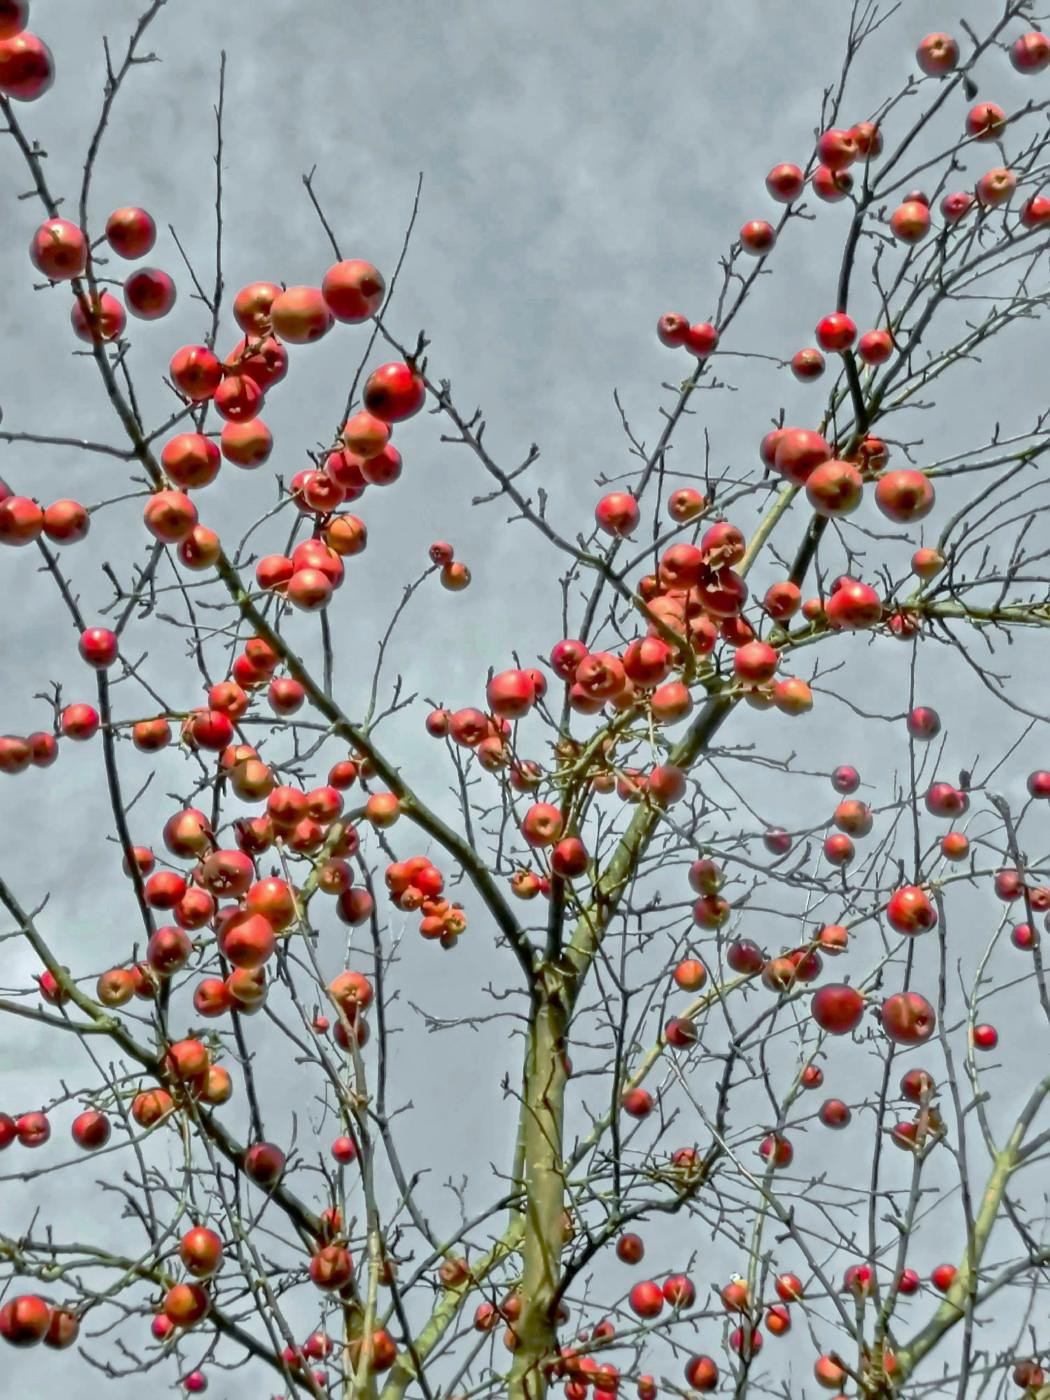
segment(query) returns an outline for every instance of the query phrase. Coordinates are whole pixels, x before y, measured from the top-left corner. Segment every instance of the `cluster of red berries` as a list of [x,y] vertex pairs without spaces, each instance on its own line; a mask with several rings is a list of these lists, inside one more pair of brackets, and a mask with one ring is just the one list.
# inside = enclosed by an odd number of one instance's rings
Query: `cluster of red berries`
[[0,479],[0,544],[16,547],[28,545],[43,536],[52,543],[67,544],[79,542],[87,536],[90,526],[90,515],[84,506],[75,500],[62,498],[43,508],[30,498],[15,494],[4,481]]
[[[350,1035],[352,1031],[359,1048],[367,1042],[369,1035],[365,1014],[374,1000],[374,990],[371,983],[363,973],[348,970],[337,975],[328,986],[329,998],[337,1013],[334,1023],[333,1034],[338,1045],[345,1050],[350,1049]],[[350,1160],[344,1155],[343,1160]]]
[[21,1145],[28,1148],[35,1148],[43,1145],[49,1140],[51,1131],[49,1120],[44,1112],[32,1111],[13,1117],[5,1113],[0,1113],[0,1150],[5,1149],[17,1141]]
[[392,903],[402,910],[421,912],[420,933],[424,938],[439,941],[443,948],[452,948],[466,927],[467,921],[462,905],[451,903],[443,897],[444,879],[440,872],[426,856],[416,856],[389,864],[385,873],[385,879]]
[[12,1297],[0,1307],[0,1337],[10,1345],[24,1349],[41,1343],[53,1349],[64,1349],[74,1344],[78,1337],[80,1321],[75,1313],[64,1308],[54,1307],[38,1295],[25,1294]]
[[[175,305],[178,291],[169,273],[149,266],[132,272],[123,283],[124,306],[110,293],[76,291],[71,312],[71,324],[77,337],[91,345],[117,339],[126,330],[126,309],[141,320],[156,320],[168,314]],[[30,257],[34,267],[53,283],[78,279],[88,273],[92,255],[85,232],[67,219],[51,216],[36,231],[30,243]],[[109,249],[125,260],[139,260],[152,250],[156,241],[156,225],[150,213],[138,207],[123,207],[113,211],[107,220],[105,234]]]
[[[44,1112],[35,1111],[23,1114],[16,1118],[0,1113],[0,1151],[17,1142],[26,1147],[35,1149],[49,1141],[51,1134],[50,1121]],[[105,1114],[93,1109],[88,1109],[77,1115],[72,1124],[71,1135],[75,1144],[85,1151],[95,1151],[107,1144],[111,1135],[111,1123]],[[55,1004],[55,998],[46,992],[41,978],[41,989],[46,999]]]
[[[427,733],[436,738],[448,738],[461,747],[473,750],[482,766],[488,771],[498,771],[510,764],[511,756],[507,741],[512,733],[509,719],[468,707],[454,712],[444,709],[432,710],[425,721]],[[509,773],[510,783],[519,791],[525,791],[538,784],[540,777],[538,770],[533,774],[534,765],[514,764]],[[520,673],[528,678],[528,703],[522,713],[530,707],[537,694],[546,689],[546,680],[539,671]]]
[[[553,648],[549,664],[568,685],[568,704],[579,713],[594,714],[611,704],[617,711],[643,706],[658,725],[673,724],[687,717],[695,703],[687,683],[671,674],[692,656],[712,653],[720,639],[734,650],[734,676],[751,702],[761,706],[775,704],[788,713],[802,713],[812,705],[808,685],[794,678],[775,679],[780,656],[772,645],[758,641],[753,627],[741,616],[749,589],[735,568],[746,556],[746,541],[740,529],[728,522],[713,523],[697,544],[673,544],[662,553],[656,573],[641,579],[638,590],[651,616],[647,636],[630,642],[622,655],[590,651],[582,641],[566,638]],[[637,522],[629,521],[619,503],[607,497],[599,503],[598,516],[610,533],[629,533]],[[684,487],[672,495],[673,512],[678,518],[704,508],[701,496]],[[628,783],[626,796],[636,798],[653,789],[651,778],[647,788]],[[682,639],[678,645],[668,641],[667,633]]]
[[[169,365],[170,381],[190,404],[210,403],[224,421],[219,444],[200,432],[179,432],[163,446],[160,461],[166,480],[151,496],[143,515],[147,530],[161,542],[177,546],[182,563],[195,571],[210,568],[219,560],[222,545],[216,532],[201,524],[189,492],[214,482],[223,458],[238,467],[253,469],[267,461],[273,448],[272,435],[260,416],[267,391],[285,379],[289,363],[286,344],[307,344],[324,337],[337,321],[359,324],[377,313],[387,289],[381,273],[369,262],[349,258],[329,268],[319,287],[251,283],[234,299],[234,316],[244,336],[223,362],[207,345],[188,345],[177,350]],[[307,612],[325,607],[343,580],[342,558],[360,553],[367,544],[367,529],[357,516],[339,513],[339,507],[360,497],[368,485],[389,485],[401,475],[401,455],[390,442],[391,425],[417,413],[425,400],[425,383],[413,366],[398,360],[375,369],[364,386],[364,409],[348,419],[337,442],[320,467],[303,469],[292,479],[290,493],[301,511],[317,518],[320,538],[303,542],[291,556],[265,556],[256,567],[257,582]],[[89,525],[86,513],[77,502],[59,501],[45,512],[33,501],[2,488],[9,499],[0,502],[0,543],[27,544],[44,532],[61,543],[83,538]],[[84,232],[66,219],[50,218],[35,233],[29,250],[33,264],[53,282],[77,280],[89,271],[91,252]],[[71,313],[75,334],[92,345],[117,340],[126,328],[125,309],[110,292],[77,292]],[[123,259],[140,259],[154,247],[157,226],[147,210],[130,207],[114,210],[106,223],[107,246]],[[149,320],[165,315],[175,303],[175,285],[167,273],[151,268],[135,272],[124,283],[124,298],[131,313]],[[463,588],[469,581],[469,571],[450,560],[442,575],[447,588]],[[0,85],[3,80],[3,46],[0,42]]]
[[348,860],[358,849],[359,837],[352,824],[340,825],[333,840],[329,831],[342,812],[342,796],[332,785],[304,792],[296,788],[274,786],[270,772],[250,746],[234,746],[220,760],[237,795],[266,799],[266,814],[236,824],[237,849],[216,845],[209,820],[199,809],[188,807],[174,814],[165,825],[162,839],[173,857],[197,862],[188,876],[175,869],[154,870],[155,856],[149,847],[133,847],[124,872],[141,878],[144,901],[153,909],[170,910],[175,923],[156,929],[149,940],[146,961],[131,968],[112,968],[99,979],[97,994],[106,1006],[121,1006],[134,996],[153,998],[164,981],[185,967],[193,952],[192,932],[211,927],[221,954],[233,966],[225,978],[207,977],[195,989],[194,1006],[200,1016],[217,1017],[234,1010],[248,1015],[261,1009],[267,994],[265,966],[276,951],[277,940],[303,916],[299,892],[283,878],[258,876],[254,858],[278,839],[292,852],[311,854],[328,840],[328,849],[316,872],[317,888],[336,899],[338,916],[355,925],[369,919],[374,905],[366,888],[354,886]]
[[470,585],[471,575],[468,565],[455,559],[453,546],[445,541],[435,541],[429,548],[429,556],[433,564],[439,567],[442,586],[451,591],[461,591]]

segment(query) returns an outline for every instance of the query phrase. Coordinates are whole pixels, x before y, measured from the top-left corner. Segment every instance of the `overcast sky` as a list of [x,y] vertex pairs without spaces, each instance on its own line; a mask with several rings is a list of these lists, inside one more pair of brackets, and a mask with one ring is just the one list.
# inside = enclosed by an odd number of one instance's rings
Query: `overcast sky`
[[[576,3],[377,4],[372,1],[172,0],[143,44],[162,61],[133,72],[117,104],[94,181],[90,215],[95,237],[113,206],[138,203],[153,211],[162,232],[150,261],[176,276],[181,300],[166,322],[135,325],[130,363],[151,422],[173,406],[161,379],[172,351],[206,331],[167,225],[206,275],[214,252],[213,114],[221,49],[226,49],[225,273],[230,293],[249,280],[317,283],[332,258],[300,179],[309,169],[344,252],[393,269],[422,173],[420,211],[391,314],[392,330],[408,344],[425,327],[434,376],[450,379],[459,408],[484,407],[491,449],[509,467],[536,441],[543,452],[534,473],[572,535],[589,530],[598,477],[625,474],[631,464],[612,395],[617,388],[635,430],[651,443],[660,430],[661,382],[685,371],[654,338],[656,316],[674,308],[697,320],[713,314],[720,257],[746,218],[772,217],[762,178],[780,160],[807,161],[823,86],[838,74],[848,6],[840,0],[774,5],[753,0]],[[337,677],[351,687],[371,665],[377,626],[424,565],[430,540],[448,538],[475,574],[471,590],[452,596],[430,583],[414,604],[398,660],[409,689],[453,707],[480,702],[487,667],[510,665],[510,649],[544,655],[560,634],[557,557],[500,506],[468,507],[489,485],[465,449],[440,443],[438,420],[422,414],[395,434],[406,464],[401,482],[367,497],[370,552],[352,564],[339,624]],[[0,783],[3,873],[28,908],[50,896],[43,924],[75,971],[125,958],[137,917],[120,877],[97,746],[64,746],[58,766]],[[42,215],[13,142],[0,142],[1,401],[5,428],[120,441],[90,360],[71,357],[67,291],[35,291],[25,248]],[[509,1121],[498,1083],[515,1059],[501,1024],[434,1040],[407,1026],[404,1043],[417,1057],[397,1094],[414,1099],[404,1149],[432,1163],[436,1202],[443,1177],[507,1166]],[[124,0],[35,0],[33,22],[54,51],[58,78],[49,96],[18,114],[44,151],[51,187],[74,206],[85,143],[101,103],[104,34],[121,55],[139,7]],[[93,698],[72,627],[31,551],[0,550],[0,732],[48,727],[48,707],[32,696],[60,680],[65,701]],[[845,207],[822,209],[818,226],[796,221],[781,251],[790,262],[735,328],[733,348],[785,357],[812,340],[814,322],[834,305],[834,254],[849,218]],[[288,478],[332,431],[367,333],[341,327],[321,345],[292,350],[292,374],[264,413],[279,445],[271,464]],[[754,362],[724,373],[742,392],[708,396],[677,448],[683,470],[702,470],[703,427],[710,428],[716,464],[747,466],[776,412],[807,422],[814,393],[782,372],[759,383]],[[399,995],[438,1016],[486,1004],[477,987],[509,970],[485,950],[483,928],[453,956],[419,944],[408,921]],[[901,80],[921,33],[987,15],[988,3],[930,0],[904,7],[872,44],[847,106],[852,121]],[[992,356],[978,390],[922,427],[941,450],[1045,400],[1045,361],[1015,355],[1005,376]],[[122,492],[124,468],[105,457],[0,443],[0,473],[19,493],[97,501]],[[0,1109],[36,1106],[65,1074],[90,1082],[67,1042],[4,1022]],[[81,554],[65,554],[88,616],[107,600],[103,559],[125,577],[140,548],[137,501],[102,514]],[[35,1201],[78,1220],[99,1196],[89,1162],[57,1180],[3,1186],[0,1229],[17,1234]],[[11,1393],[87,1396],[95,1382],[73,1356],[4,1353]],[[272,472],[249,477],[226,467],[200,509],[227,537],[272,502]],[[841,708],[809,740],[814,764],[886,768],[883,729],[861,738]],[[152,672],[177,704],[199,704],[199,678],[172,634],[158,641],[145,626],[128,634],[135,655],[153,645]],[[954,681],[933,667],[925,677],[927,700],[960,710],[949,772],[972,760],[988,729]],[[404,766],[445,803],[437,749],[421,738],[420,707],[402,725]],[[864,674],[869,696],[905,707],[903,659]],[[159,788],[142,805],[135,838],[155,842],[172,804]],[[268,1392],[251,1371],[213,1380],[212,1393],[235,1400]],[[23,987],[36,968],[10,943],[3,982]],[[145,757],[122,750],[126,787],[132,792],[150,770]],[[762,816],[791,825],[793,804],[774,786]],[[1004,60],[993,65],[1003,101],[1016,101],[1021,87]],[[285,1094],[298,1090],[287,1060],[274,1079]],[[227,311],[217,348],[230,350],[236,331]],[[113,1393],[143,1394],[133,1381]],[[1003,727],[1002,749],[1020,727]]]

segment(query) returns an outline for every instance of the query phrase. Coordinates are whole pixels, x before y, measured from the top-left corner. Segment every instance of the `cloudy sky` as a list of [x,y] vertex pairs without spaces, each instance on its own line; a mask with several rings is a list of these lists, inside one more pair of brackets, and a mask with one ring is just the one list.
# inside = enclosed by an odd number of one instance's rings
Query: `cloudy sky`
[[[214,274],[214,110],[221,50],[226,52],[224,271],[231,292],[249,280],[317,283],[331,257],[300,177],[309,170],[344,253],[393,269],[422,174],[419,213],[389,321],[406,344],[427,330],[433,376],[450,380],[460,409],[484,408],[491,451],[507,467],[540,445],[532,489],[543,486],[568,535],[589,531],[598,477],[619,478],[632,466],[612,391],[643,440],[658,436],[665,381],[685,372],[654,337],[656,316],[673,308],[699,321],[714,313],[721,257],[746,218],[772,217],[762,178],[777,161],[807,161],[823,86],[838,78],[848,7],[840,0],[776,6],[755,0],[666,0],[656,8],[627,3],[414,3],[170,0],[141,46],[161,61],[136,68],[118,99],[95,174],[89,212],[95,237],[112,207],[139,203],[152,211],[162,232],[150,260],[177,277],[180,304],[165,322],[134,326],[130,364],[148,420],[158,423],[174,404],[160,378],[173,351],[207,329],[167,225],[206,278]],[[398,485],[368,496],[369,553],[353,569],[337,624],[337,680],[351,690],[371,668],[377,632],[437,538],[450,539],[475,576],[466,594],[446,594],[431,579],[411,605],[394,665],[418,694],[456,707],[480,702],[486,669],[545,652],[560,635],[559,558],[499,504],[470,507],[489,485],[466,449],[441,443],[438,420],[423,414],[396,432],[406,467]],[[43,925],[75,972],[127,957],[136,911],[120,879],[97,749],[65,747],[57,767],[0,784],[3,874],[28,908],[49,897]],[[66,289],[37,290],[24,248],[42,215],[13,142],[0,143],[0,263],[4,289],[0,392],[4,429],[120,441],[90,360],[72,356]],[[514,1059],[501,1024],[437,1039],[403,1028],[416,1063],[398,1093],[414,1100],[405,1153],[427,1159],[435,1182],[507,1160],[509,1121],[498,1083]],[[50,95],[17,114],[43,150],[51,188],[74,208],[85,146],[101,103],[105,35],[118,62],[140,8],[123,0],[35,0],[33,24],[54,50],[58,79]],[[0,551],[0,732],[49,727],[48,706],[33,696],[60,681],[65,701],[92,698],[71,624],[31,551]],[[812,340],[814,322],[833,306],[837,251],[849,213],[824,207],[816,224],[796,221],[765,286],[735,328],[732,349],[783,358]],[[682,472],[702,472],[705,427],[717,467],[751,467],[758,441],[782,407],[789,421],[809,421],[813,391],[759,361],[739,360],[722,373],[739,391],[708,395],[676,448]],[[287,479],[331,433],[368,336],[350,326],[292,355],[292,374],[265,412],[278,444],[272,464]],[[922,428],[942,454],[1043,402],[1043,365],[1016,349],[1004,375],[993,350],[964,393]],[[987,3],[927,0],[894,16],[872,42],[850,90],[849,115],[859,119],[905,78],[922,32],[987,17]],[[67,449],[0,444],[0,473],[17,491],[47,500],[69,494],[93,505],[127,489],[120,463]],[[486,1004],[477,989],[508,970],[481,945],[449,957],[407,941],[399,995],[438,1017]],[[59,1076],[89,1080],[65,1042],[7,1022],[0,1064],[0,1107],[30,1107],[54,1094]],[[81,555],[66,554],[86,615],[108,601],[103,560],[126,579],[140,548],[137,501],[101,512]],[[99,1196],[90,1162],[61,1178],[4,1185],[0,1229],[17,1234],[37,1201],[76,1222]],[[201,516],[230,539],[273,502],[273,474],[226,470],[201,499]],[[177,634],[155,637],[146,626],[129,630],[131,652],[150,650],[150,676],[177,705],[199,704],[199,679]],[[70,1356],[8,1354],[4,1371],[41,1395],[88,1394],[83,1365]],[[809,735],[816,763],[884,767],[883,729],[865,735],[838,709],[838,729]],[[925,698],[959,710],[951,772],[978,754],[988,726],[949,676],[931,668]],[[405,766],[447,807],[437,751],[420,738],[419,708],[399,729]],[[906,704],[906,667],[865,672],[859,698],[898,714]],[[155,841],[172,803],[158,788],[142,803],[136,839]],[[1028,95],[1000,55],[988,93],[1009,105]],[[36,969],[11,943],[4,983],[22,988]],[[228,1400],[262,1393],[245,1372],[212,1384]],[[791,802],[774,788],[762,817],[791,824]],[[129,792],[147,777],[148,761],[128,750],[124,770]],[[283,1095],[297,1086],[287,1060],[274,1079]],[[227,312],[217,346],[225,354],[237,337]],[[165,792],[182,791],[186,770],[170,770]],[[1020,732],[1012,721],[1002,727],[1001,750]],[[141,1394],[132,1380],[113,1393]]]

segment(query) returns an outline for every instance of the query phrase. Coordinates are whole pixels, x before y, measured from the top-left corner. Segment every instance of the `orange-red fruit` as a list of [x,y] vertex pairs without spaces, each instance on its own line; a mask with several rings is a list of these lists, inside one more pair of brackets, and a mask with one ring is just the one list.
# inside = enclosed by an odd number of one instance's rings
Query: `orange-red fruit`
[[1017,188],[1017,176],[1007,168],[999,167],[985,173],[979,180],[976,187],[977,198],[984,208],[993,208],[1007,203]]
[[764,1138],[759,1148],[759,1155],[775,1169],[781,1169],[790,1165],[793,1159],[793,1147],[789,1140],[782,1135],[774,1133]]
[[863,495],[863,479],[857,467],[850,462],[834,459],[820,464],[809,474],[806,484],[807,497],[814,510],[821,515],[829,517],[838,517],[850,514],[859,506]]
[[200,1098],[205,1102],[215,1105],[220,1105],[230,1100],[233,1091],[232,1080],[229,1073],[224,1067],[214,1065],[209,1068],[208,1074],[200,1093]]
[[33,265],[51,281],[70,280],[83,274],[87,266],[88,250],[86,238],[78,226],[65,219],[52,218],[45,221],[37,230],[30,245],[30,255]]
[[351,454],[364,458],[370,458],[381,452],[387,445],[390,435],[389,425],[365,410],[354,415],[347,421],[342,437],[347,449]]
[[324,530],[324,539],[329,548],[344,558],[360,554],[367,546],[367,530],[363,520],[353,515],[346,514],[333,517]]
[[392,444],[388,443],[371,456],[357,459],[360,475],[366,483],[377,486],[390,485],[400,477],[402,468],[402,458],[400,453]]
[[57,742],[53,733],[39,731],[27,736],[25,741],[30,751],[32,765],[38,767],[48,767],[55,762],[58,756],[58,749]]
[[83,504],[69,499],[61,499],[52,503],[43,510],[43,532],[55,543],[64,544],[78,542],[87,536],[90,526],[90,517]]
[[704,1393],[713,1391],[718,1387],[719,1370],[716,1362],[710,1356],[702,1355],[691,1358],[685,1368],[685,1376],[687,1383],[692,1389]]
[[897,523],[911,523],[925,518],[933,508],[935,497],[934,488],[924,473],[911,469],[900,469],[885,473],[876,484],[875,493],[876,504],[882,513]]
[[273,444],[272,434],[265,423],[259,418],[252,418],[241,422],[226,421],[220,433],[220,445],[222,456],[235,465],[246,468],[253,468],[262,464],[269,458]]
[[778,1295],[784,1302],[798,1301],[804,1297],[802,1281],[795,1275],[788,1272],[777,1276],[774,1285]]
[[813,192],[826,203],[840,202],[849,193],[853,185],[853,176],[847,171],[834,172],[822,164],[817,166],[812,177]]
[[681,523],[689,520],[700,514],[705,504],[704,498],[701,493],[694,488],[682,487],[672,492],[667,501],[667,508],[669,516],[674,520]]
[[259,340],[240,341],[224,362],[226,367],[255,380],[259,387],[265,390],[282,381],[288,372],[288,350],[274,335],[268,335]]
[[816,1023],[827,1032],[837,1035],[848,1034],[860,1024],[866,1003],[860,992],[846,984],[829,984],[822,987],[814,994],[811,1005],[811,1012]]
[[220,463],[220,452],[214,441],[199,433],[186,432],[178,434],[166,442],[161,452],[161,463],[170,480],[177,486],[185,490],[203,487],[211,483],[219,471]]
[[71,311],[71,324],[78,339],[90,344],[96,344],[108,342],[120,336],[126,325],[126,314],[123,306],[109,293],[104,291],[91,296],[83,293],[75,299]]
[[105,233],[110,246],[119,256],[128,259],[136,259],[148,253],[154,245],[156,237],[155,222],[148,212],[138,207],[126,206],[113,211],[107,220]]
[[0,1336],[11,1345],[22,1348],[35,1345],[44,1339],[51,1322],[52,1310],[45,1300],[36,1295],[26,1294],[9,1299],[0,1310]]
[[936,1267],[931,1274],[931,1283],[940,1293],[947,1293],[955,1279],[957,1272],[956,1268],[949,1264],[943,1264]]
[[633,1312],[639,1317],[645,1319],[655,1318],[663,1309],[665,1300],[660,1286],[651,1280],[646,1280],[635,1285],[630,1291],[628,1302]]
[[273,954],[276,946],[275,927],[263,916],[247,910],[235,914],[226,924],[219,940],[222,953],[234,967],[252,969],[260,967],[266,963]]
[[147,947],[147,959],[151,968],[160,976],[169,976],[183,967],[188,961],[192,953],[192,944],[186,932],[180,927],[165,926],[158,929],[152,934]]
[[903,886],[892,895],[887,908],[887,918],[892,928],[899,933],[913,935],[927,931],[936,926],[938,919],[936,907],[927,892],[918,886]]
[[181,1239],[179,1249],[180,1258],[189,1272],[198,1278],[207,1277],[216,1272],[222,1260],[222,1243],[220,1237],[211,1229],[200,1225],[189,1230]]
[[45,524],[45,514],[36,503],[28,498],[9,494],[0,504],[0,543],[18,547],[28,545],[38,537]]
[[707,973],[703,963],[695,959],[684,959],[676,967],[673,974],[674,981],[682,989],[688,991],[696,991],[704,985],[707,979]]
[[842,1385],[846,1383],[847,1377],[846,1371],[828,1355],[821,1355],[814,1365],[814,1374],[818,1384],[827,1389],[840,1390]]
[[518,719],[531,709],[535,699],[535,687],[527,671],[519,670],[508,670],[498,673],[489,681],[486,692],[487,703],[493,714],[508,719]]
[[376,417],[389,424],[407,419],[417,413],[425,403],[426,391],[424,381],[415,369],[403,362],[390,362],[375,370],[367,380],[363,396],[365,408]]
[[821,352],[814,347],[807,347],[796,352],[793,356],[791,362],[792,372],[797,379],[803,382],[809,382],[821,376],[825,369],[825,359]]
[[739,235],[741,246],[743,250],[753,256],[763,257],[772,249],[776,241],[776,231],[769,222],[762,220],[751,220],[744,224],[741,229]]
[[879,156],[883,149],[883,138],[881,132],[875,123],[865,121],[857,124],[851,129],[851,133],[857,143],[861,155],[866,159]]
[[929,207],[920,201],[910,200],[904,202],[896,208],[890,218],[890,226],[894,236],[900,243],[915,244],[922,240],[929,231],[931,222]]
[[377,313],[385,293],[385,283],[383,277],[373,265],[363,260],[353,259],[339,262],[328,269],[322,282],[321,293],[330,312],[340,321],[351,323],[362,322]]
[[81,1150],[90,1151],[98,1150],[108,1142],[112,1129],[108,1118],[103,1114],[95,1110],[88,1110],[75,1117],[72,1126],[72,1137]]
[[538,803],[529,808],[522,822],[522,830],[525,840],[530,846],[537,847],[552,845],[559,839],[562,829],[562,817],[559,809],[551,803]]
[[1024,204],[1021,214],[1021,221],[1024,226],[1030,228],[1041,227],[1050,222],[1050,198],[1044,195],[1032,195]]
[[829,623],[836,628],[847,630],[856,630],[876,625],[881,618],[882,608],[881,600],[873,588],[856,580],[842,579],[824,606]]
[[63,710],[60,721],[62,732],[67,738],[79,741],[91,739],[98,730],[100,720],[98,713],[93,707],[85,703],[74,703]]
[[335,320],[319,288],[307,286],[293,286],[279,293],[270,306],[269,316],[274,334],[283,341],[294,344],[306,344],[321,339],[331,328]]
[[191,1327],[208,1313],[210,1306],[210,1300],[203,1287],[198,1284],[179,1283],[170,1288],[164,1297],[163,1310],[166,1315],[176,1326]]
[[198,524],[193,527],[188,535],[178,543],[178,554],[181,561],[189,569],[202,570],[211,567],[218,559],[221,553],[221,542],[216,532],[205,526]]
[[554,846],[551,857],[551,868],[554,873],[564,878],[577,878],[586,872],[589,856],[583,843],[577,836],[564,837]]
[[211,399],[223,378],[223,367],[215,354],[205,346],[191,345],[180,348],[171,359],[169,370],[170,376],[177,389],[192,402],[201,402]]
[[798,197],[804,188],[805,178],[802,170],[796,164],[784,163],[772,168],[765,180],[767,191],[778,202],[789,203]]
[[738,647],[733,656],[734,672],[739,680],[748,685],[759,685],[772,680],[779,663],[779,655],[775,648],[763,641],[752,641]]
[[131,314],[142,320],[157,320],[168,314],[173,308],[177,299],[177,290],[174,281],[168,273],[156,268],[142,268],[131,274],[125,281],[123,291],[125,303]]
[[851,130],[831,129],[824,132],[818,139],[817,148],[818,159],[832,172],[837,173],[845,169],[857,159],[860,153],[856,138]]
[[312,1282],[319,1288],[327,1291],[340,1289],[351,1281],[353,1274],[353,1265],[351,1256],[345,1246],[328,1245],[321,1248],[310,1260],[309,1273]]
[[323,609],[329,601],[333,590],[332,585],[325,573],[315,568],[303,568],[293,572],[287,583],[286,596],[293,605],[304,611],[317,611]]
[[65,1309],[55,1308],[52,1312],[49,1325],[44,1337],[44,1345],[52,1349],[64,1349],[74,1344],[78,1337],[80,1321],[76,1314]]
[[282,1174],[285,1166],[285,1154],[273,1144],[262,1142],[250,1146],[244,1154],[243,1165],[245,1173],[258,1185],[267,1186],[275,1184]]
[[1010,50],[1010,59],[1015,70],[1024,74],[1042,72],[1050,63],[1050,37],[1040,31],[1032,31],[1023,35],[1015,41]]
[[607,534],[617,537],[623,537],[631,534],[637,527],[640,518],[638,505],[635,497],[626,492],[612,492],[601,499],[595,510],[595,519],[600,529]]
[[29,0],[0,0],[0,40],[6,40],[22,32],[28,23],[29,17]]
[[622,1098],[622,1107],[628,1115],[637,1118],[643,1118],[649,1115],[653,1108],[653,1100],[651,1095],[648,1091],[637,1087],[625,1091]]
[[881,329],[875,329],[864,333],[858,341],[857,349],[859,357],[868,365],[879,365],[889,359],[893,351],[893,339],[888,331]]
[[622,664],[628,679],[639,686],[653,686],[663,681],[670,672],[672,660],[672,650],[662,638],[650,636],[632,641],[624,652]]
[[785,677],[775,682],[773,689],[773,701],[776,708],[782,713],[792,716],[808,713],[812,709],[813,703],[812,690],[808,683],[797,677]]
[[248,336],[262,336],[270,329],[270,309],[276,297],[280,295],[281,289],[278,285],[270,282],[255,282],[245,286],[236,295],[233,307],[234,318],[242,331]]
[[217,388],[213,396],[213,404],[220,417],[229,422],[247,422],[253,420],[262,406],[264,399],[264,392],[255,379],[245,374],[226,376]]
[[33,1148],[40,1147],[50,1139],[50,1124],[46,1115],[42,1112],[34,1111],[20,1115],[15,1121],[15,1129],[19,1141],[24,1147]]
[[52,55],[46,44],[35,35],[23,30],[0,42],[0,93],[20,101],[36,100],[49,90],[54,80],[54,67]]
[[881,1010],[882,1027],[890,1039],[900,1044],[910,1045],[922,1043],[930,1038],[936,1028],[936,1013],[926,998],[915,992],[902,992],[891,995],[884,1001]]
[[766,1328],[772,1335],[777,1336],[787,1333],[791,1327],[791,1318],[788,1309],[781,1304],[776,1304],[767,1309],[765,1316],[765,1322]]
[[675,348],[684,345],[688,335],[689,329],[688,317],[676,312],[669,312],[662,314],[657,323],[657,336],[661,343],[670,348]]
[[831,459],[832,451],[825,439],[811,430],[794,428],[781,430],[775,448],[774,464],[777,471],[794,485],[804,485],[816,467]]
[[834,312],[822,318],[816,328],[816,335],[819,344],[823,350],[840,352],[849,348],[855,340],[857,328],[853,319],[843,312]]
[[926,35],[916,50],[916,61],[923,72],[929,75],[942,75],[953,70],[957,65],[959,57],[959,47],[957,41],[946,33],[937,32]]
[[678,802],[684,797],[686,790],[686,776],[683,770],[672,764],[656,765],[650,772],[644,788],[651,799],[657,806],[668,807]]
[[989,1024],[979,1024],[973,1028],[972,1035],[973,1044],[975,1048],[983,1050],[993,1049],[997,1046],[999,1037],[996,1028]]
[[188,1082],[201,1078],[207,1071],[209,1064],[209,1052],[201,1040],[190,1038],[174,1042],[165,1056],[165,1068],[172,1077],[183,1082]]
[[982,102],[975,105],[967,115],[966,128],[968,134],[977,140],[988,141],[996,139],[1002,132],[1006,124],[1006,113],[1002,107],[992,102]]
[[374,826],[381,829],[387,828],[395,824],[401,814],[401,806],[399,798],[392,792],[378,792],[370,795],[365,804],[365,818]]
[[683,342],[686,349],[698,358],[702,359],[707,357],[717,347],[719,336],[717,329],[709,323],[696,323],[688,327]]
[[966,191],[957,191],[945,195],[940,204],[940,211],[946,222],[950,224],[955,224],[961,221],[970,211],[974,207],[975,199],[973,195]]

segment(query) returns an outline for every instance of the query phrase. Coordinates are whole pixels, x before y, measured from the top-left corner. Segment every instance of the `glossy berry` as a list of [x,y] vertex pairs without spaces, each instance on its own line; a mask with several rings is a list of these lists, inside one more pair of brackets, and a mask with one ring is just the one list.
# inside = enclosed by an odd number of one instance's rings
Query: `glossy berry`
[[366,383],[363,397],[365,408],[377,418],[386,423],[398,422],[408,418],[419,412],[425,402],[426,388],[420,375],[405,362],[393,362],[383,365],[372,373]]
[[857,330],[855,322],[846,313],[836,312],[823,317],[816,327],[816,335],[820,346],[823,350],[840,352],[849,348],[856,338]]

